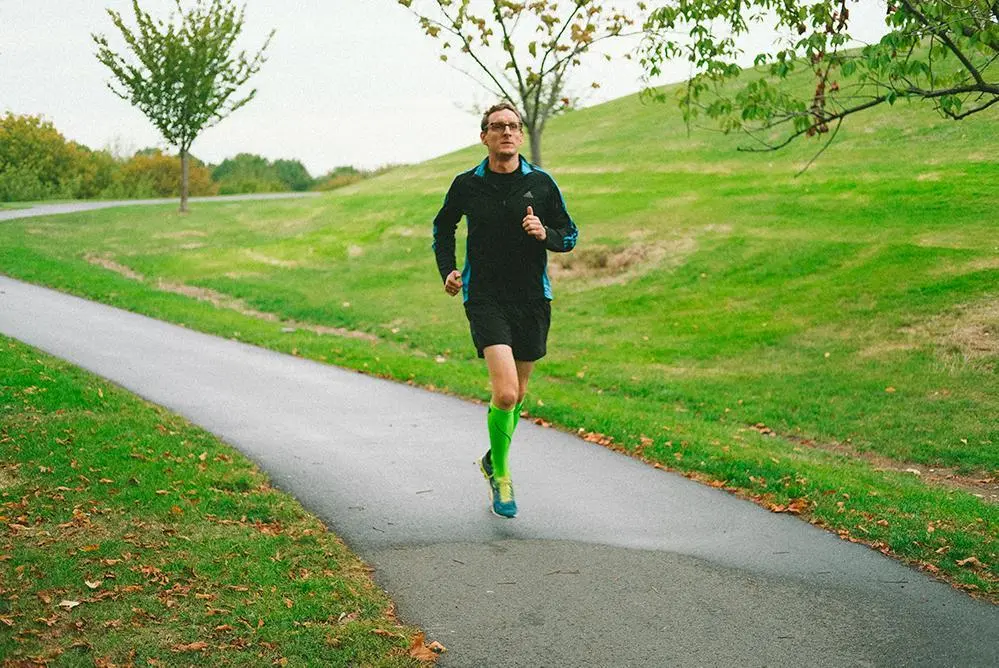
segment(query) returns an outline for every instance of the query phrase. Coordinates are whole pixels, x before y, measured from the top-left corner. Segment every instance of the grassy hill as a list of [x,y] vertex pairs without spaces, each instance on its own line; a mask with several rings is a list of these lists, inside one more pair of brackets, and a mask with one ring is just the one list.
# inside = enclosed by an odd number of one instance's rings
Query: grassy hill
[[[756,500],[775,511],[790,511],[992,597],[999,595],[999,417],[999,243],[995,226],[999,181],[995,131],[999,113],[983,113],[959,123],[942,120],[930,108],[903,103],[850,119],[831,148],[801,177],[794,176],[821,145],[803,140],[778,153],[737,153],[741,139],[702,129],[689,135],[675,108],[643,103],[634,95],[558,118],[546,134],[546,167],[558,180],[582,234],[576,252],[549,256],[556,297],[549,355],[539,366],[528,397],[530,416]],[[432,219],[453,176],[482,159],[482,146],[475,146],[307,201],[200,204],[186,217],[164,208],[132,208],[6,223],[0,228],[0,272],[215,333],[471,397],[487,398],[486,374],[470,343],[460,301],[444,296],[430,250]]]

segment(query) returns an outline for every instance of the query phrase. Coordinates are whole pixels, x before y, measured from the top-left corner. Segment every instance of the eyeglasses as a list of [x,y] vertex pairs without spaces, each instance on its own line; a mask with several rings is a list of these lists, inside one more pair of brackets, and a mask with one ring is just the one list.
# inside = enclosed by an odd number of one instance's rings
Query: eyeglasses
[[493,122],[488,124],[488,129],[498,133],[503,133],[508,129],[514,133],[520,132],[522,128],[522,124],[519,122],[504,123],[500,122]]

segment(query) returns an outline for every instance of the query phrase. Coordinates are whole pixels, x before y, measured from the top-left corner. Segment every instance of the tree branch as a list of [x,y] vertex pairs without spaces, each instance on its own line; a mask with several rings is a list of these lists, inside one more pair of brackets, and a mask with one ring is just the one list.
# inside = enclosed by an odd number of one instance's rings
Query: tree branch
[[523,80],[521,69],[517,62],[512,40],[505,22],[502,17],[502,13],[499,4],[499,0],[493,0],[494,10],[496,19],[500,26],[503,34],[503,48],[508,54],[515,74],[517,79],[517,85],[523,100],[527,94],[527,89]]
[[960,120],[983,110],[999,102],[999,97],[994,97],[992,100],[979,106],[960,114],[955,114],[952,112],[943,112],[954,120]]
[[781,143],[776,145],[771,145],[761,142],[768,147],[765,149],[755,149],[739,147],[737,150],[745,152],[766,152],[775,151],[788,145],[795,139],[803,134],[813,131],[821,125],[834,120],[841,120],[846,117],[853,114],[878,105],[886,101],[888,96],[879,96],[866,103],[847,109],[837,114],[831,116],[823,117],[817,122],[804,129],[794,133]]
[[833,132],[831,133],[829,138],[823,146],[795,176],[796,177],[801,175],[810,168],[813,163],[820,157],[831,144],[835,138],[843,122],[843,118],[840,118]]
[[[471,45],[465,36],[458,30],[435,21],[432,21],[460,38],[465,48],[465,52],[470,56],[479,67],[493,82],[502,93],[504,97],[512,100],[513,98],[496,78],[490,70],[473,51]],[[441,10],[441,13],[450,21],[452,26],[455,24],[455,20],[445,10],[441,0],[436,1]],[[418,17],[423,18],[418,13]]]
[[914,6],[910,0],[901,0],[902,4],[928,28],[947,46],[964,65],[975,80],[981,86],[987,85],[981,74],[975,66],[958,46],[953,41],[946,32],[938,27],[933,27],[927,17]]

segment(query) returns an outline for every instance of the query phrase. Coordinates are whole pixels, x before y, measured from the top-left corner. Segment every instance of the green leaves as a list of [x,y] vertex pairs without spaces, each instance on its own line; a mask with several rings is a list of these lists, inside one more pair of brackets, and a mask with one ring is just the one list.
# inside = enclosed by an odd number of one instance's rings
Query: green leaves
[[[766,151],[781,147],[799,135],[823,135],[833,122],[883,103],[893,104],[899,98],[927,100],[946,116],[959,119],[999,102],[999,13],[991,0],[967,0],[957,4],[944,0],[921,2],[906,0],[890,4],[885,20],[887,32],[880,41],[857,52],[842,52],[854,43],[850,33],[850,4],[843,0],[793,1],[761,0],[678,0],[651,12],[645,30],[641,61],[649,78],[662,74],[664,63],[681,57],[693,65],[695,72],[680,103],[687,122],[702,113],[718,121],[723,130],[740,127],[762,140]],[[735,41],[755,24],[764,24],[777,35],[770,48],[757,54],[753,63],[779,81],[788,79],[800,66],[811,69],[815,83],[808,96],[788,83],[786,92],[763,97],[748,84],[736,95],[737,105],[728,104],[732,95],[730,83],[741,74],[735,64],[741,54]],[[786,123],[794,129],[784,134],[786,140],[771,144],[769,130]]]
[[167,142],[185,153],[202,130],[211,127],[254,98],[255,89],[239,97],[237,92],[261,66],[273,32],[254,56],[248,56],[245,52],[233,53],[233,47],[243,27],[243,10],[235,7],[230,0],[199,0],[188,12],[183,12],[178,1],[178,20],[169,22],[155,19],[133,0],[136,27],[130,28],[119,13],[108,9],[108,14],[124,41],[131,55],[114,52],[106,36],[94,34],[93,39],[98,48],[96,56],[111,72],[113,79],[108,85],[112,92],[139,108],[157,128]]

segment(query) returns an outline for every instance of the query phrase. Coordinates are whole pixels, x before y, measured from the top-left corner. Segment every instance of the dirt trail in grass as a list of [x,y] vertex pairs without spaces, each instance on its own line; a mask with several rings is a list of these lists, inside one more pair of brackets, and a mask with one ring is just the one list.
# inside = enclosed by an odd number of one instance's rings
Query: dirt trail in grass
[[[270,322],[280,322],[287,328],[292,330],[301,329],[324,335],[329,335],[373,341],[378,341],[379,337],[369,333],[349,329],[311,324],[283,318],[275,314],[261,311],[251,308],[243,301],[214,290],[167,281],[160,279],[155,282],[156,289],[166,292],[182,295],[210,303],[217,307],[235,311],[243,315]],[[84,257],[89,263],[106,268],[132,280],[140,282],[148,282],[145,276],[116,261],[107,255],[98,256],[93,254],[88,254]]]
[[[837,453],[852,458],[861,459],[870,463],[875,469],[908,473],[918,477],[926,483],[966,491],[989,503],[999,503],[999,479],[983,471],[971,474],[961,474],[955,468],[932,467],[912,462],[905,462],[893,459],[871,452],[861,451],[849,444],[838,442],[821,442],[789,434],[779,434],[781,438],[799,445]],[[764,435],[775,437],[779,435],[761,422],[749,428]]]

